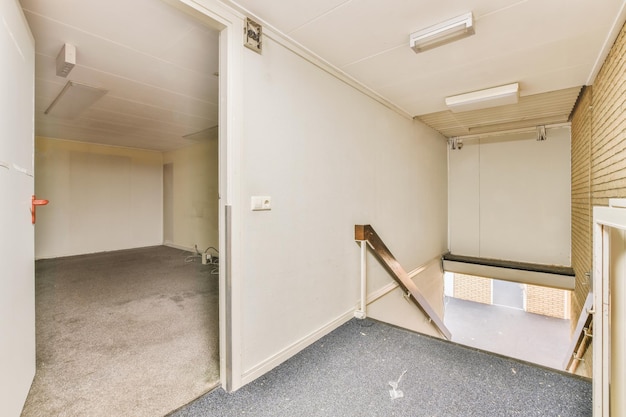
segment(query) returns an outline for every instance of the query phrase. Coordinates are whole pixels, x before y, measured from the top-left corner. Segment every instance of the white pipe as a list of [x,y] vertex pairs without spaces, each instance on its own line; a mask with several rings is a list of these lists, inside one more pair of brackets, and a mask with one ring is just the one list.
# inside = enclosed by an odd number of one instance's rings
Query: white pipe
[[360,241],[361,253],[361,261],[360,265],[361,269],[361,296],[360,309],[355,312],[355,317],[362,319],[366,318],[367,298],[367,268],[366,264],[367,248],[367,241]]

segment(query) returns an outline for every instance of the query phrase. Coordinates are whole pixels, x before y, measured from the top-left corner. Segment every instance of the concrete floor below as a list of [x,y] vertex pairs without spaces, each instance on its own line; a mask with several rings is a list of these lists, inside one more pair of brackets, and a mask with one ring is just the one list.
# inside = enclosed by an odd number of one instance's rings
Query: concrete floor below
[[463,345],[472,347],[556,369],[563,370],[563,365],[570,342],[570,321],[526,312],[517,309],[468,301],[450,297],[445,297],[445,323],[452,333],[452,341]]

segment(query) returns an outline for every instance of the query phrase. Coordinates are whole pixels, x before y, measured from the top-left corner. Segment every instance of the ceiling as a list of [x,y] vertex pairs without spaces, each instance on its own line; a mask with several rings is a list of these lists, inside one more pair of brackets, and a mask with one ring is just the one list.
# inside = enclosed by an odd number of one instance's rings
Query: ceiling
[[[400,0],[241,0],[224,2],[286,35],[409,114],[417,117],[447,136],[454,136],[567,121],[582,85],[591,83],[613,39],[625,20],[624,0],[442,0],[435,2]],[[173,149],[194,142],[185,135],[203,131],[215,136],[217,121],[217,74],[218,35],[161,0],[54,0],[20,0],[36,40],[36,131],[38,135],[158,150]],[[472,10],[476,35],[418,54],[408,47],[409,34]],[[453,114],[446,110],[444,97],[514,82],[520,83],[520,101],[517,105]],[[42,114],[63,87],[67,79],[106,88],[109,92],[74,120],[60,119]],[[67,42],[77,46],[77,64],[66,80],[55,75],[55,59],[62,45]]]
[[[164,151],[181,147],[215,134],[218,120],[218,33],[207,28],[177,9],[160,0],[20,0],[36,43],[35,118],[36,135],[56,138]],[[55,117],[43,113],[69,80],[107,89],[108,93],[73,119]],[[56,58],[65,42],[76,46],[76,64],[67,78],[56,76]],[[189,138],[184,137],[198,132],[202,132]]]

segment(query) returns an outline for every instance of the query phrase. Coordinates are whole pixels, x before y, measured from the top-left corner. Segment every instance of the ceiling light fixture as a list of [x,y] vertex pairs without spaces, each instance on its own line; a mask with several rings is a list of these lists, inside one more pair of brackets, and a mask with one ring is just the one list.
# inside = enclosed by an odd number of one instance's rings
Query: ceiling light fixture
[[515,83],[506,85],[472,92],[444,98],[447,107],[454,113],[489,108],[503,105],[514,104],[518,102],[519,94],[519,83]]
[[56,75],[62,77],[66,78],[71,70],[73,69],[76,63],[76,50],[75,46],[67,43],[64,44],[56,58]]
[[463,38],[475,34],[473,22],[473,16],[471,11],[462,15],[419,31],[415,32],[410,35],[410,47],[417,53],[425,51]]
[[55,116],[61,118],[74,119],[96,101],[106,94],[108,90],[79,83],[69,80],[59,94],[45,111],[43,114]]

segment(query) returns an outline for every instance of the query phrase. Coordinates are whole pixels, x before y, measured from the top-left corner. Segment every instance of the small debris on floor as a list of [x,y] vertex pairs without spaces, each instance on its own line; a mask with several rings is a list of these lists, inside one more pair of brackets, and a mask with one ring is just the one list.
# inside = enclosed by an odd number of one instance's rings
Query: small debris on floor
[[398,387],[401,380],[404,375],[406,374],[407,370],[404,370],[401,374],[397,381],[389,381],[388,383],[391,387],[392,388],[389,392],[392,400],[404,397],[403,391],[399,390]]

